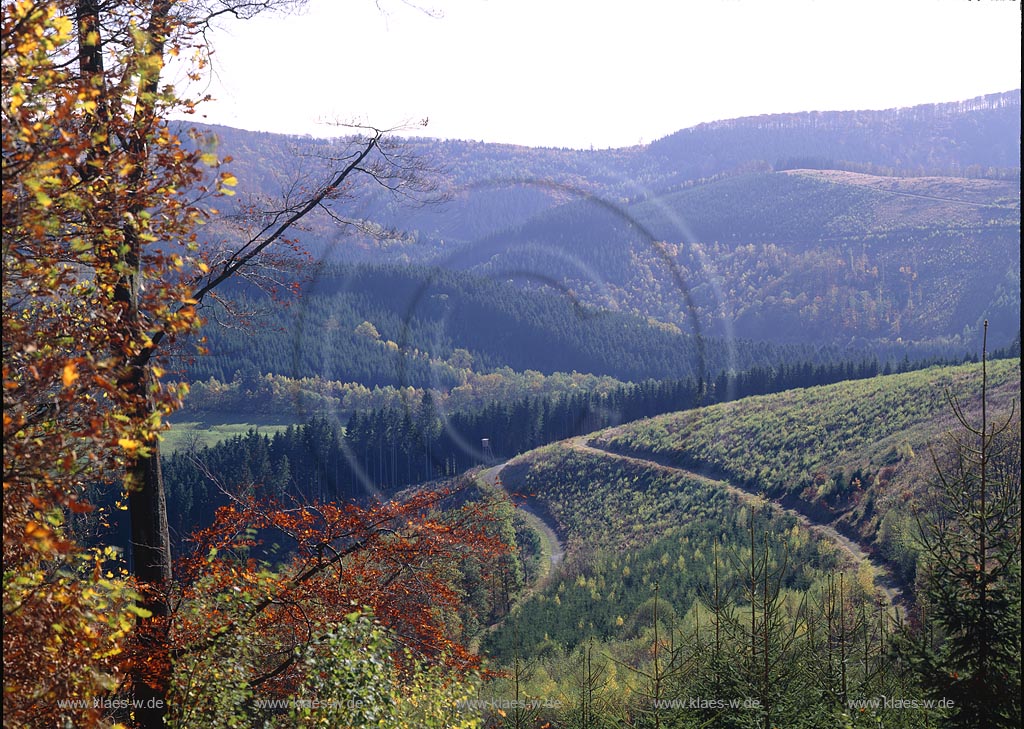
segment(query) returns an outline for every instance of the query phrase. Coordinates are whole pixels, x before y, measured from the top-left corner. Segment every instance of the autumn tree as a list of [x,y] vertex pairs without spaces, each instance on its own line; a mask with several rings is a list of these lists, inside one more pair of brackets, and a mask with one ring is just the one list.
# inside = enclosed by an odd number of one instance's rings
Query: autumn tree
[[[111,661],[132,629],[126,616],[150,617],[145,598],[135,607],[127,584],[105,569],[110,553],[89,555],[72,539],[65,526],[67,515],[91,510],[83,495],[90,483],[121,481],[149,457],[162,417],[173,409],[181,390],[160,382],[158,369],[143,377],[126,365],[150,343],[152,331],[142,325],[144,310],[159,316],[159,330],[173,336],[189,330],[197,323],[182,275],[197,213],[182,191],[199,179],[193,158],[161,124],[144,132],[155,149],[144,161],[130,148],[133,109],[114,115],[100,87],[75,72],[77,55],[85,57],[95,37],[88,9],[68,3],[12,2],[3,6],[3,93],[4,557],[5,673],[24,677],[25,683],[5,692],[5,716],[16,722],[20,711],[37,719],[57,713],[56,700],[90,695],[117,682]],[[148,72],[145,38],[139,33],[123,38],[138,62],[122,69],[127,94]],[[115,65],[126,60],[123,47],[109,56],[96,61]],[[154,561],[142,551],[134,559],[145,571]],[[100,117],[111,120],[104,133],[91,121]],[[159,240],[165,244],[143,251],[142,244]]]
[[[496,514],[487,501],[465,500],[460,506],[445,502],[452,492],[440,489],[370,506],[328,504],[287,507],[243,498],[220,510],[213,525],[195,535],[195,551],[181,563],[172,645],[175,662],[172,723],[176,726],[214,726],[236,717],[256,716],[253,699],[290,697],[340,703],[332,717],[347,726],[376,726],[388,716],[397,727],[411,706],[395,708],[392,704],[422,704],[434,717],[454,707],[431,704],[452,691],[467,690],[464,680],[479,664],[466,650],[459,616],[463,602],[461,562],[473,558],[493,570],[507,546],[491,533]],[[371,618],[380,626],[377,637],[361,646],[347,663],[340,658],[354,649],[343,640],[351,624]],[[382,665],[408,683],[404,698],[392,696],[380,671]],[[260,559],[257,552],[271,539],[290,556],[276,564]],[[409,726],[435,726],[425,715]],[[420,680],[430,685],[427,695],[415,693]],[[352,701],[362,705],[365,715],[352,714]]]
[[[296,5],[288,0],[51,0],[12,0],[3,4],[3,59],[4,591],[5,667],[15,682],[4,694],[5,718],[57,716],[54,699],[96,695],[121,680],[112,660],[132,633],[131,695],[148,706],[132,718],[139,726],[161,725],[166,708],[170,661],[168,630],[171,559],[158,436],[164,417],[178,406],[185,389],[166,380],[168,347],[200,325],[198,310],[224,282],[251,269],[307,214],[349,194],[355,178],[364,176],[399,194],[418,184],[399,155],[388,153],[384,131],[370,130],[332,160],[333,174],[284,204],[249,217],[249,225],[223,246],[199,245],[198,230],[212,212],[204,202],[211,195],[229,193],[236,179],[219,170],[211,182],[203,167],[221,164],[196,143],[183,144],[166,120],[171,111],[189,112],[194,106],[163,79],[168,58],[193,58],[191,76],[198,77],[207,61],[204,28],[219,14],[248,17],[268,8]],[[87,553],[64,526],[69,513],[91,511],[84,492],[98,482],[123,490],[131,523],[130,582],[111,570],[110,553]]]

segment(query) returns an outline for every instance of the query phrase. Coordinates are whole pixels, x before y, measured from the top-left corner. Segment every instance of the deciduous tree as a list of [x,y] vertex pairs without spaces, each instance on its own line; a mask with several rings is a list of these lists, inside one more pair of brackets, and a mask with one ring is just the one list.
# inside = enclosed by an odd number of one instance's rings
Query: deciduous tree
[[[180,395],[180,388],[161,383],[158,365],[142,372],[130,364],[159,331],[172,336],[190,330],[197,321],[182,277],[197,211],[183,191],[199,178],[194,159],[154,116],[136,110],[130,101],[147,93],[146,80],[154,71],[148,42],[129,7],[118,41],[101,53],[94,2],[5,3],[3,22],[3,212],[5,664],[30,683],[5,693],[5,704],[39,719],[59,713],[55,700],[89,696],[117,679],[107,658],[117,655],[130,631],[128,605],[140,619],[150,616],[147,598],[132,606],[126,583],[105,574],[104,553],[94,556],[92,570],[82,571],[86,554],[64,527],[68,514],[91,510],[84,498],[85,486],[101,481],[135,483],[131,475],[152,461],[155,432]],[[112,109],[106,86],[78,71],[101,63],[117,69],[124,101]],[[157,564],[144,550],[134,560],[143,571]],[[150,102],[154,110],[164,97],[156,93]],[[106,618],[112,630],[98,629]]]
[[[250,227],[225,246],[200,249],[197,231],[212,212],[202,202],[213,193],[229,193],[237,180],[220,170],[211,183],[203,168],[222,162],[180,141],[167,121],[168,113],[194,109],[163,76],[169,58],[193,58],[189,74],[196,79],[209,58],[203,31],[218,14],[248,17],[269,8],[297,5],[289,0],[11,0],[3,6],[3,160],[4,598],[5,668],[25,682],[4,691],[5,716],[17,724],[19,711],[39,722],[60,713],[53,700],[93,696],[119,681],[110,659],[125,647],[132,615],[143,629],[134,631],[130,694],[147,707],[131,718],[140,726],[160,726],[166,709],[169,662],[168,618],[172,571],[158,437],[165,416],[177,407],[185,389],[165,380],[167,348],[201,323],[196,310],[225,282],[259,261],[308,212],[349,194],[354,179],[363,175],[398,193],[416,187],[416,179],[386,147],[383,130],[353,138],[350,149],[332,161],[334,173],[298,198],[249,218]],[[63,526],[68,513],[89,511],[85,487],[99,483],[123,490],[131,522],[130,582],[106,575],[110,554],[85,552]]]
[[[433,491],[371,506],[324,504],[289,508],[245,498],[219,510],[214,524],[196,535],[195,551],[179,565],[180,607],[172,618],[175,723],[181,726],[204,725],[222,711],[236,716],[252,698],[310,698],[345,702],[368,699],[343,681],[333,686],[318,674],[329,665],[335,673],[355,670],[338,665],[339,651],[353,651],[352,646],[340,647],[338,629],[352,620],[352,613],[367,610],[394,642],[387,661],[415,682],[431,673],[438,682],[445,676],[457,686],[479,663],[463,646],[464,634],[458,616],[463,600],[459,563],[470,558],[493,570],[506,546],[492,535],[493,509],[486,502],[472,501],[440,510],[449,491]],[[258,557],[272,539],[291,557],[274,566]],[[368,713],[385,715],[392,697],[386,684],[374,689],[384,693],[364,708]],[[378,670],[383,654],[375,658],[371,645],[360,675]],[[231,699],[224,705],[225,684],[230,684]],[[339,706],[334,719],[342,716],[347,706]]]

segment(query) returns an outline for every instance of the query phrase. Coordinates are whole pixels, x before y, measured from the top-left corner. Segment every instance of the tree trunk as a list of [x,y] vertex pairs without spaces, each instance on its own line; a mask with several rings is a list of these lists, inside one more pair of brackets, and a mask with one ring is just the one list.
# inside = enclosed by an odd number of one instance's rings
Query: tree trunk
[[142,596],[138,606],[151,613],[151,617],[138,617],[137,640],[140,647],[139,656],[145,656],[145,662],[134,665],[131,676],[131,694],[134,704],[132,721],[134,726],[150,729],[164,726],[170,675],[168,628],[169,606],[166,594],[172,578],[169,532],[166,504],[158,443],[154,443],[148,456],[133,460],[127,468],[128,503],[131,526],[131,545],[133,572],[139,584]]

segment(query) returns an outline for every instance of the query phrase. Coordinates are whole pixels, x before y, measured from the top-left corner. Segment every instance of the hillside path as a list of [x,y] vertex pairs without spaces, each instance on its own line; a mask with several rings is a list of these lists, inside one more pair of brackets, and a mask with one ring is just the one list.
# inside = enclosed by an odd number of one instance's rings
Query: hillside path
[[[540,572],[534,582],[515,598],[516,603],[520,603],[545,586],[558,565],[563,561],[565,554],[564,546],[559,539],[552,525],[547,522],[525,502],[520,502],[517,507],[527,523],[541,535],[541,552],[549,556],[549,561]],[[499,479],[500,474],[506,463],[501,463],[480,471],[476,476],[489,487],[506,491]],[[472,652],[478,652],[483,636],[479,635],[470,643],[469,647]],[[503,625],[507,617],[505,616],[487,628],[486,633],[494,632]]]
[[572,438],[565,442],[569,447],[582,452],[601,457],[622,460],[641,467],[664,471],[687,477],[726,491],[744,503],[754,506],[766,505],[779,513],[792,516],[804,527],[823,536],[838,546],[856,568],[865,563],[873,567],[875,588],[897,612],[901,620],[906,618],[902,591],[886,565],[869,554],[861,545],[842,534],[829,524],[813,520],[808,516],[757,493],[701,473],[643,458],[634,457],[595,447],[588,442],[589,435]]
[[[538,582],[543,581],[564,558],[565,550],[553,527],[538,513],[526,501],[518,503],[517,508],[522,512],[527,522],[542,535],[543,550],[549,553],[550,565],[544,574],[540,576]],[[477,476],[492,488],[504,488],[499,482],[499,474],[506,464],[502,463],[483,470]]]

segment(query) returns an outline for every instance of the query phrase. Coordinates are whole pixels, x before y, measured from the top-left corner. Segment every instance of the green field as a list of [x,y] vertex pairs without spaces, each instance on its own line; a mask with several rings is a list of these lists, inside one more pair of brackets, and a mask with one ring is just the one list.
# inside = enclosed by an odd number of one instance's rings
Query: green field
[[161,434],[162,442],[161,449],[164,455],[169,455],[188,446],[192,441],[199,448],[212,446],[219,442],[229,439],[237,435],[245,435],[249,430],[254,429],[263,434],[272,435],[296,423],[269,416],[263,417],[246,414],[247,422],[239,422],[239,415],[227,414],[221,418],[206,417],[202,420],[184,420],[172,422],[170,428]]

